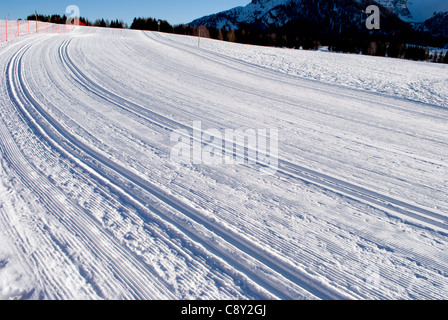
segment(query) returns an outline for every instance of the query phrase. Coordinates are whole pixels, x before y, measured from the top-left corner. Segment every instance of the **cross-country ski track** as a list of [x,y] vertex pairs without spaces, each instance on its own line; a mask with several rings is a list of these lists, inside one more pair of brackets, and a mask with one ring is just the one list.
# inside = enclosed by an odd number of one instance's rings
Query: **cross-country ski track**
[[[357,77],[356,66],[347,65],[345,72],[352,75],[351,80],[328,81],[323,73],[322,81],[292,68],[296,58],[310,64],[333,59],[334,72],[347,55],[247,46],[205,39],[197,47],[197,38],[139,31],[80,27],[65,35],[30,35],[0,46],[1,85],[0,120],[0,299],[37,299],[444,299],[448,294],[448,109],[444,103],[448,95],[439,82],[448,82],[447,66],[352,55],[366,67],[378,71],[376,92],[366,86],[368,78]],[[190,132],[198,120],[204,129],[277,129],[279,133],[279,159],[273,175],[260,175],[260,167],[274,165],[255,161],[238,165],[178,164],[170,159],[172,132],[179,129]],[[416,77],[402,84],[399,65]]]

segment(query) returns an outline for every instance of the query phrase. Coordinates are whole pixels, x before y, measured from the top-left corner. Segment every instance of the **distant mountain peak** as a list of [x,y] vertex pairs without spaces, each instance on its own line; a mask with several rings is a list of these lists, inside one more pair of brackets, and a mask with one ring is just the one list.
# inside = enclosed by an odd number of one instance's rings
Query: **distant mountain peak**
[[429,19],[422,23],[420,23],[416,24],[416,29],[420,30],[421,31],[429,32],[434,35],[439,36],[447,37],[448,39],[448,11],[446,12],[435,12],[433,16]]
[[404,21],[408,22],[412,22],[414,20],[408,8],[408,0],[376,0],[376,2],[382,5],[387,8],[395,14]]
[[448,36],[447,26],[448,17],[444,14],[439,14],[423,23],[416,23],[408,8],[409,0],[276,0],[253,0],[247,5],[238,7],[225,11],[200,18],[193,21],[189,25],[196,26],[202,25],[217,29],[232,29],[237,30],[241,29],[264,31],[282,30],[281,32],[292,34],[316,34],[333,35],[361,33],[366,32],[364,22],[367,18],[365,11],[368,5],[377,4],[381,10],[382,27],[379,33],[392,35],[406,33],[407,27],[419,31],[427,31],[434,35]]
[[251,4],[258,5],[264,5],[268,3],[274,3],[278,4],[285,3],[290,1],[292,0],[252,0],[251,3]]
[[281,13],[287,5],[292,2],[300,2],[303,0],[252,0],[252,2],[245,6],[236,7],[232,9],[200,18],[190,23],[193,25],[198,25],[202,24],[214,27],[218,29],[224,28],[231,29],[236,29],[241,24],[245,23],[249,24],[257,21],[264,25],[269,26],[278,24],[281,25],[288,21],[288,17],[284,14]]
[[[225,11],[200,18],[193,21],[189,24],[197,26],[201,24],[219,29],[223,28],[230,29],[238,29],[241,24],[251,24],[255,23],[266,28],[282,26],[298,16],[303,15],[307,15],[311,7],[318,8],[312,10],[312,14],[319,14],[319,8],[324,8],[333,7],[336,12],[338,7],[343,11],[349,11],[348,7],[358,6],[360,8],[371,4],[373,1],[363,0],[253,0],[247,5],[238,7]],[[412,22],[413,18],[407,6],[409,0],[376,0],[375,2],[390,10],[391,12],[405,22]]]

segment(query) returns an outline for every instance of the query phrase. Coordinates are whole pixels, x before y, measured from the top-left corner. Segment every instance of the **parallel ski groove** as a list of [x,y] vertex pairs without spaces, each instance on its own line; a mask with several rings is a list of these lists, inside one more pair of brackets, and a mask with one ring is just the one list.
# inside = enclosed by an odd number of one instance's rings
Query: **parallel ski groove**
[[[127,252],[107,233],[99,234],[93,234],[88,226],[90,224],[96,225],[98,230],[102,230],[95,218],[86,219],[83,214],[80,216],[75,213],[64,215],[62,209],[56,205],[59,203],[57,196],[60,191],[54,188],[49,192],[44,179],[39,183],[23,178],[24,183],[28,184],[28,187],[36,191],[54,216],[59,216],[61,223],[65,224],[68,228],[72,228],[77,235],[85,239],[84,242],[91,251],[102,257],[104,261],[109,261],[117,276],[126,280],[124,282],[132,287],[131,293],[137,298],[145,299],[164,298],[161,296],[155,295],[144,283],[140,277],[125,270],[121,264],[107,256],[111,256],[111,248],[97,246],[93,243],[102,242],[101,238],[113,243],[115,252],[119,252],[127,256],[129,260],[125,263],[129,264],[132,260],[132,265],[137,268],[144,269],[141,265],[140,262]],[[31,46],[31,44],[17,52],[8,65],[8,90],[13,100],[21,111],[23,116],[29,119],[30,125],[33,121],[37,126],[37,120],[32,118],[30,113],[26,112],[26,107],[31,108],[32,103],[29,99],[29,93],[25,90],[20,67],[21,59],[25,53]],[[10,162],[14,167],[15,171],[26,177],[30,174],[28,170],[24,171],[20,165],[25,162],[22,160]],[[72,204],[69,206],[65,206],[65,210],[73,211],[76,205]],[[166,296],[170,296],[167,290],[164,286],[159,286],[161,290],[166,292]],[[153,285],[157,286],[157,280],[154,279]],[[65,223],[70,216],[70,224]],[[98,239],[92,243],[91,239]],[[10,153],[14,158],[14,153]]]
[[[280,173],[287,176],[300,179],[354,200],[360,201],[378,208],[384,209],[388,212],[397,213],[420,221],[436,227],[444,232],[448,234],[448,217],[432,211],[374,191],[310,169],[283,159],[279,158],[278,168],[274,168]],[[78,82],[89,88],[104,99],[132,113],[142,117],[146,120],[152,122],[166,130],[175,130],[180,128],[190,131],[194,130],[189,126],[174,120],[165,117],[113,93],[103,88],[89,79],[72,61],[68,55],[67,48],[72,39],[68,39],[62,49],[61,58],[76,77]],[[257,161],[257,159],[250,159],[261,165],[267,165]]]
[[[36,100],[30,94],[22,80],[19,76],[17,86],[29,103],[25,103],[19,108],[33,108],[30,115],[26,115],[28,111],[22,112],[50,139],[55,139],[54,145],[65,150],[104,177],[111,183],[118,178],[107,178],[109,173],[103,170],[110,170],[113,175],[120,176],[134,186],[120,185],[119,189],[122,189],[143,204],[149,205],[148,199],[141,192],[148,193],[160,200],[161,204],[181,213],[186,217],[206,228],[207,232],[211,232],[217,236],[214,240],[225,241],[228,245],[221,247],[211,246],[202,240],[203,244],[215,253],[219,252],[222,258],[238,268],[244,270],[246,275],[268,288],[270,292],[275,292],[282,298],[297,298],[297,292],[291,292],[281,283],[276,282],[272,277],[272,272],[279,273],[289,281],[322,299],[346,299],[350,297],[311,278],[309,276],[290,265],[285,261],[280,262],[277,257],[260,247],[254,250],[254,243],[248,241],[230,230],[217,228],[215,224],[204,217],[202,213],[180,202],[173,201],[166,193],[150,183],[137,176],[125,168],[121,167],[102,155],[85,145],[67,132],[62,126],[49,116]],[[198,238],[185,228],[185,223],[181,224],[158,208],[159,204],[152,203],[151,209],[165,219],[176,226],[185,233],[189,234],[191,238]],[[255,272],[236,259],[235,254],[230,248],[241,250],[239,259],[259,264],[259,269]],[[85,156],[91,157],[94,162],[88,163]],[[42,121],[47,123],[48,129],[45,129],[46,125],[42,125]],[[20,74],[20,62],[18,73]],[[45,133],[49,130],[53,133]]]

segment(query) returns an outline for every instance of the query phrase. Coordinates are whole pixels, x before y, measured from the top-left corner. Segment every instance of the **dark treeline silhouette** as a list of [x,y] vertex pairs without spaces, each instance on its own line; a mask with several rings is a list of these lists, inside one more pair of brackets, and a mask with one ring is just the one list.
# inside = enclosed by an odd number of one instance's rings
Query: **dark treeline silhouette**
[[[407,41],[402,38],[376,34],[373,32],[362,35],[356,34],[349,36],[346,35],[342,36],[338,35],[322,37],[315,37],[311,34],[276,31],[265,31],[253,30],[250,26],[241,28],[238,30],[233,30],[209,28],[202,26],[200,29],[200,36],[224,41],[235,42],[254,45],[283,47],[310,50],[316,50],[323,46],[328,46],[329,50],[335,52],[350,53],[406,59],[418,61],[429,61],[437,63],[448,63],[448,52],[444,53],[444,50],[431,54],[427,48],[428,44],[435,47],[442,47],[445,42],[438,39],[433,40],[426,43],[417,37],[415,41]],[[194,27],[187,25],[180,25],[173,28],[175,33],[179,34],[195,36],[199,36],[199,27]],[[408,43],[418,43],[413,45]]]
[[119,19],[109,21],[108,19],[98,19],[93,22],[87,21],[86,25],[89,26],[101,27],[106,28],[120,28],[118,29],[128,28],[128,25],[122,20],[117,20]]
[[[281,27],[273,29],[262,29],[255,25],[240,25],[239,29],[235,30],[223,28],[219,29],[204,26],[180,25],[172,25],[165,20],[153,18],[134,18],[130,29],[156,31],[209,38],[225,41],[264,46],[272,46],[310,50],[316,50],[322,46],[328,46],[330,51],[346,53],[350,53],[406,59],[420,61],[429,61],[437,63],[448,63],[448,52],[441,51],[434,53],[429,53],[428,46],[437,48],[446,47],[448,40],[441,36],[433,36],[428,32],[413,30],[404,22],[384,19],[382,30],[376,30],[372,31],[346,28],[346,29],[336,26],[329,28],[319,21],[297,20],[292,21]],[[80,21],[87,26],[93,26],[109,28],[128,28],[128,25],[121,20],[110,20],[98,19],[93,22],[81,17]],[[47,16],[43,15],[37,15],[39,21],[62,24],[66,23],[67,17],[58,15]],[[36,19],[36,15],[31,15],[26,18],[31,21]],[[383,31],[384,27],[388,32]]]
[[[58,24],[65,24],[67,20],[67,18],[65,15],[61,16],[57,14],[51,15],[44,15],[38,14],[37,16],[37,20],[42,22],[46,22]],[[27,16],[27,20],[34,21],[36,21],[36,15],[34,14]],[[80,21],[82,19],[81,17]]]
[[167,22],[166,20],[162,20],[153,18],[134,18],[133,23],[132,23],[130,28],[133,29],[141,30],[154,31],[159,31],[169,33],[174,33],[174,27]]
[[[87,19],[83,17],[80,17],[79,20],[82,25],[89,26],[103,27],[112,28],[128,28],[128,25],[121,20],[118,19],[110,21],[106,19],[98,19],[92,22]],[[65,15],[61,16],[57,14],[51,15],[47,15],[37,14],[37,20],[42,22],[46,22],[58,24],[66,24],[68,17]],[[27,16],[27,20],[34,21],[36,20],[36,14]]]
[[[434,37],[427,33],[412,30],[403,22],[399,23],[395,20],[388,22],[395,27],[392,32],[376,31],[363,31],[337,28],[330,30],[320,27],[318,23],[314,24],[307,21],[294,21],[280,28],[269,30],[260,30],[254,25],[241,25],[238,30],[226,29],[219,29],[203,26],[194,26],[182,24],[172,26],[166,21],[153,18],[135,18],[130,28],[140,30],[158,31],[193,36],[198,36],[225,41],[254,45],[283,47],[310,50],[316,50],[322,46],[328,46],[330,51],[338,52],[390,57],[420,61],[430,61],[440,63],[448,63],[448,52],[444,55],[441,51],[436,54],[430,54],[426,46],[439,47],[447,46],[447,39],[439,37]],[[388,23],[386,19],[386,29]]]

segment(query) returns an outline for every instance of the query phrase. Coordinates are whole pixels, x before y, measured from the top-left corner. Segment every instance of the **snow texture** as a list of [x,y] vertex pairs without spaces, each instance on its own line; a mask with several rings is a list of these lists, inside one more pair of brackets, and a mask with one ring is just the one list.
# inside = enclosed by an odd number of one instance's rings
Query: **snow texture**
[[[446,65],[353,55],[249,46],[203,39],[198,49],[198,38],[139,31],[80,27],[67,34],[34,34],[0,45],[1,84],[0,89],[0,299],[446,299],[448,290],[448,71]],[[172,130],[183,129],[190,132],[194,122],[200,120],[204,129],[277,129],[279,133],[279,161],[276,175],[260,175],[256,164],[227,165],[179,164],[170,160]]]

